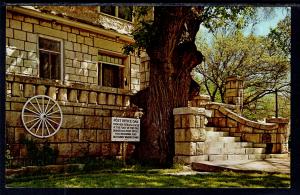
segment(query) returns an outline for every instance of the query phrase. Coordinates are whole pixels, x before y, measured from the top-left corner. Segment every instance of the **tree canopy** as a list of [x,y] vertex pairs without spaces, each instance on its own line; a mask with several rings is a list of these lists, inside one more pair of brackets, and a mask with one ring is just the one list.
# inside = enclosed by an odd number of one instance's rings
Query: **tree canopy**
[[245,81],[244,100],[244,108],[250,110],[256,109],[256,104],[258,100],[269,94],[273,93],[277,90],[282,93],[289,93],[289,87],[290,83],[289,79],[290,61],[289,59],[290,41],[290,26],[288,15],[285,19],[279,22],[276,28],[272,29],[269,35],[265,37],[260,36],[256,36],[252,34],[246,36],[238,29],[229,33],[223,33],[222,29],[215,32],[211,45],[202,41],[197,40],[197,46],[203,53],[205,57],[205,62],[196,67],[196,72],[200,73],[201,77],[200,80],[205,90],[210,96],[213,101],[219,101],[224,102],[225,86],[225,81],[228,76],[237,75],[243,77]]

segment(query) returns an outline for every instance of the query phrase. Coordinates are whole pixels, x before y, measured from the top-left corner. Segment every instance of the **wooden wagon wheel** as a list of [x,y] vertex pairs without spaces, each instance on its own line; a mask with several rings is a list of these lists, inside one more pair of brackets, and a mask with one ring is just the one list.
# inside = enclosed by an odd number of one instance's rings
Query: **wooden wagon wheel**
[[36,137],[41,138],[46,138],[52,136],[58,132],[62,124],[63,118],[62,111],[60,107],[57,102],[48,96],[44,95],[38,95],[31,98],[27,101],[23,107],[22,112],[22,121],[25,128],[30,134]]

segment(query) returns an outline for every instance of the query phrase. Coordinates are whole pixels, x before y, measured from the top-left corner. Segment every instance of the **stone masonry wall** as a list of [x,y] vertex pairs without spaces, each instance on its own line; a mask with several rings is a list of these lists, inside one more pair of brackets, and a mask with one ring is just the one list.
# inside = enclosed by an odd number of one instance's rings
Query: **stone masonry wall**
[[[123,55],[122,47],[126,43],[116,38],[110,38],[97,33],[92,32],[72,26],[68,26],[55,21],[41,19],[10,11],[7,11],[6,24],[6,72],[9,73],[38,77],[39,73],[38,68],[38,37],[41,35],[52,37],[61,40],[63,44],[63,79],[72,83],[98,84],[98,54],[99,50],[104,50],[109,51]],[[130,89],[130,88],[139,90],[140,79],[138,74],[140,62],[139,58],[133,55],[125,58],[125,70],[124,74],[128,82],[126,89]],[[131,62],[131,70],[129,67]]]
[[266,153],[272,154],[281,153],[287,153],[288,151],[287,143],[288,141],[287,127],[289,120],[281,118],[266,120],[271,123],[262,123],[251,121],[237,114],[226,108],[221,105],[213,103],[208,103],[205,108],[212,111],[212,117],[208,118],[208,122],[207,126],[217,127],[217,131],[222,131],[229,132],[231,136],[235,136],[240,137],[242,141],[251,142],[257,147],[266,147]]
[[205,110],[204,108],[190,107],[185,107],[181,108],[176,108],[173,110],[174,118],[175,143],[175,154],[174,161],[180,163],[189,163],[203,160],[207,160],[207,155],[204,155],[204,142],[206,138],[205,122],[206,124]]
[[[51,147],[59,149],[59,157],[58,162],[62,162],[67,159],[84,155],[86,153],[89,155],[101,157],[115,157],[121,155],[120,146],[120,142],[111,142],[110,134],[111,130],[111,116],[134,117],[134,110],[129,110],[130,102],[129,101],[131,93],[127,90],[121,89],[116,89],[94,86],[88,86],[80,84],[65,85],[60,82],[51,81],[46,79],[37,79],[24,76],[10,75],[6,75],[6,82],[7,93],[6,100],[6,143],[10,145],[14,162],[26,157],[26,148],[20,142],[20,138],[24,136],[29,139],[41,143],[48,141]],[[26,101],[35,95],[48,95],[58,102],[61,107],[63,114],[63,123],[61,129],[54,136],[44,139],[35,138],[24,129],[21,119],[21,111]],[[127,153],[132,153],[134,145],[129,143]]]

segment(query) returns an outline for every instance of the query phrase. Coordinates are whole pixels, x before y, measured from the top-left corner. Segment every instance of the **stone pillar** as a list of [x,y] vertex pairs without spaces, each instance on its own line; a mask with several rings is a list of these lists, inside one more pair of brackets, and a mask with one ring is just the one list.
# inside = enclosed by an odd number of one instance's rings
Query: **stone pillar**
[[285,118],[270,118],[265,121],[268,123],[274,123],[278,124],[278,129],[276,135],[276,142],[274,143],[269,144],[269,152],[272,153],[288,153],[288,141],[290,133],[289,130],[289,119]]
[[228,104],[232,104],[236,105],[237,108],[236,111],[239,115],[240,114],[243,107],[243,94],[244,80],[237,76],[231,76],[226,79],[225,88],[226,88],[225,95],[225,103]]
[[206,124],[205,110],[204,108],[190,107],[184,107],[180,108],[175,108],[173,111],[174,116],[175,142],[175,153],[174,162],[181,163],[189,164],[193,162],[203,160],[207,160],[208,156],[204,155],[205,149],[204,142],[206,139],[205,122]]
[[210,96],[206,95],[201,95],[194,97],[193,100],[192,99],[190,103],[191,107],[198,107],[205,108],[205,105],[209,103],[210,101]]

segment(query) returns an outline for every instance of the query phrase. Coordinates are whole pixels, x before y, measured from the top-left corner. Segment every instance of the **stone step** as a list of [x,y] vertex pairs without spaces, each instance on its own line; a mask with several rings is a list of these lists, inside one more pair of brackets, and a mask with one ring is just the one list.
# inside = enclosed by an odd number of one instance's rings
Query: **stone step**
[[230,149],[243,148],[252,148],[253,144],[254,143],[246,142],[235,142],[229,143],[217,141],[205,141],[204,144],[206,148],[211,148],[209,147],[216,148],[226,148]]
[[224,155],[231,154],[263,154],[265,153],[265,149],[263,148],[234,148],[226,147],[210,146],[211,147],[207,147],[204,151],[205,151],[205,154],[226,154]]
[[210,154],[212,155],[208,155],[208,161],[224,161],[231,160],[229,161],[240,160],[261,160],[266,158],[266,154]]
[[205,129],[207,132],[214,131],[215,133],[215,127],[205,127]]
[[286,158],[290,157],[290,154],[289,153],[285,153],[283,154],[266,154],[266,158]]
[[206,141],[210,142],[209,141],[221,142],[225,143],[238,142],[240,141],[240,138],[238,137],[221,136],[220,136],[217,135],[213,136],[208,136],[206,137]]
[[227,136],[230,134],[227,132],[221,132],[211,131],[207,131],[206,134],[207,137],[218,137]]

